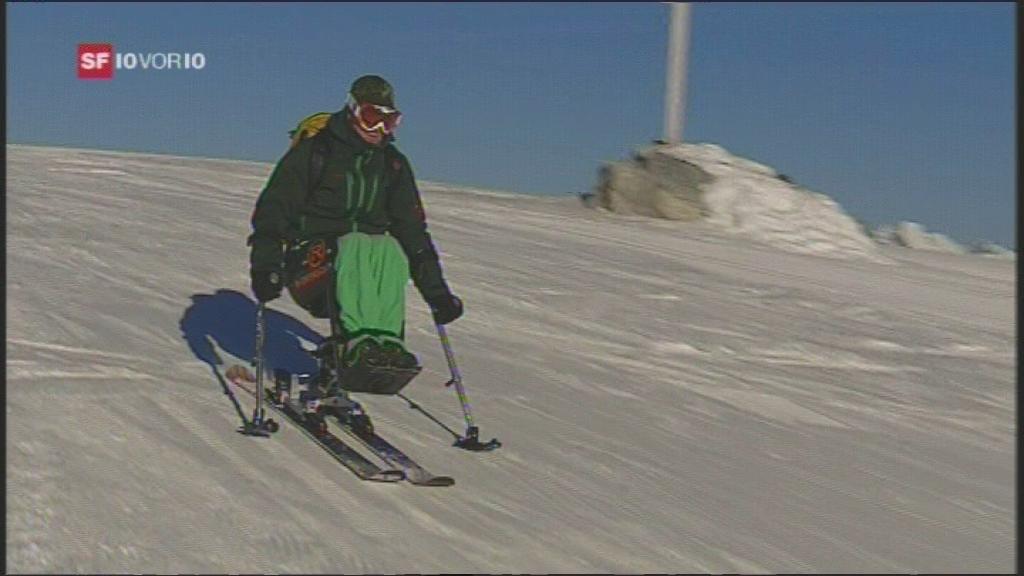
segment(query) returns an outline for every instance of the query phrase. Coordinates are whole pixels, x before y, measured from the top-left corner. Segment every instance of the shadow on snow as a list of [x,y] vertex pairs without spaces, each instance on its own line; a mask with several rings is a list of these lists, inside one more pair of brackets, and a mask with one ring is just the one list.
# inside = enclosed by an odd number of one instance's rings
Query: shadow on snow
[[[218,353],[217,348],[247,363],[255,356],[256,303],[244,294],[233,290],[219,289],[213,294],[195,294],[190,297],[192,303],[186,310],[179,324],[182,334],[193,354],[208,365],[224,391],[232,401],[241,419],[245,422],[246,417],[219,369],[225,362]],[[317,367],[314,358],[302,348],[303,341],[308,342],[307,347],[320,344],[324,339],[318,332],[291,316],[268,308],[265,313],[266,329],[264,356],[267,366],[286,370],[291,373],[314,373]]]
[[[182,334],[195,356],[212,367],[223,363],[210,341],[215,342],[220,349],[240,359],[251,360],[255,353],[255,330],[256,303],[247,296],[234,290],[220,289],[213,294],[196,294],[191,296],[192,304],[185,312],[180,322]],[[266,340],[264,348],[264,357],[268,366],[284,369],[291,373],[313,373],[316,369],[316,362],[302,347],[303,340],[317,346],[324,340],[318,332],[291,316],[268,308],[265,313],[266,327]]]

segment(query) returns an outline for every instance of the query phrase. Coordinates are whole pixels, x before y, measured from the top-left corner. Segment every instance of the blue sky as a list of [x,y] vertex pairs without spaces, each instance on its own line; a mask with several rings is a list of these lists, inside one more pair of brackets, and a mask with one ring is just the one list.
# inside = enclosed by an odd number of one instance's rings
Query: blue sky
[[[7,3],[7,142],[58,145],[275,161],[287,146],[287,131],[308,112],[340,109],[352,78],[364,73],[379,73],[393,82],[404,117],[398,140],[420,178],[538,194],[574,194],[592,189],[601,162],[622,158],[661,135],[668,6],[660,3],[596,4],[200,4],[83,4]],[[693,5],[686,141],[716,143],[735,153],[772,166],[800,183],[834,198],[851,214],[873,224],[912,220],[967,243],[984,239],[1015,247],[1015,6],[1011,4],[722,4]],[[208,62],[202,71],[120,72],[109,82],[78,80],[75,70],[77,44],[110,41],[118,52],[203,52]]]

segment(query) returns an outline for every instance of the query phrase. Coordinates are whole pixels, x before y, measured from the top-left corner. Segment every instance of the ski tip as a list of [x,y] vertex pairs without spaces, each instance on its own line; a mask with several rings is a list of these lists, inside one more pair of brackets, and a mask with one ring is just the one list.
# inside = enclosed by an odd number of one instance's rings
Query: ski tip
[[422,470],[417,469],[415,470],[408,470],[407,479],[411,484],[418,486],[444,487],[454,485],[455,481],[452,477],[446,476],[434,476]]
[[249,370],[248,368],[239,364],[234,364],[227,369],[225,373],[225,377],[230,380],[234,380],[239,379],[252,381],[256,379]]
[[403,470],[383,470],[366,478],[368,480],[380,482],[397,482],[407,479]]
[[238,427],[237,432],[243,435],[253,437],[260,437],[269,438],[271,435],[271,431],[250,425]]
[[496,439],[492,439],[486,443],[482,443],[475,438],[461,438],[455,441],[454,446],[460,448],[470,451],[481,452],[487,452],[495,450],[502,446],[501,442]]

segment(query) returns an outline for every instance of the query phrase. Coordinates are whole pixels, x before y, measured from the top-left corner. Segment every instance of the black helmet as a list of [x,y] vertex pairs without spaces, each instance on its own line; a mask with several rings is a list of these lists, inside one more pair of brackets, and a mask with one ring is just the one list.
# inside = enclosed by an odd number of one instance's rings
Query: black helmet
[[394,91],[391,85],[381,77],[376,75],[364,75],[355,80],[350,89],[350,94],[355,101],[360,104],[368,103],[395,108]]

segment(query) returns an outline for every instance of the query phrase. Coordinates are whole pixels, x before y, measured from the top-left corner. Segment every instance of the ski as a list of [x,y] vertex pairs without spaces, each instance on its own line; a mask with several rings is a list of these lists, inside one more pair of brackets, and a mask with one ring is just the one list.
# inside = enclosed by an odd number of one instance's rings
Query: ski
[[401,469],[405,475],[405,479],[415,486],[436,486],[440,487],[453,485],[455,481],[452,477],[435,475],[429,472],[400,450],[379,435],[370,427],[358,425],[353,425],[352,419],[346,418],[336,410],[335,415],[341,428],[384,461],[391,465]]
[[[321,412],[307,413],[302,406],[288,395],[281,398],[275,397],[274,388],[265,389],[267,404],[273,409],[294,424],[322,448],[363,480],[381,482],[395,482],[406,479],[406,473],[399,469],[383,469],[349,446],[329,430]],[[257,393],[255,379],[248,369],[240,365],[233,365],[226,371],[225,378],[255,398]]]

